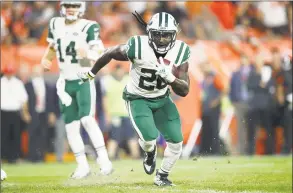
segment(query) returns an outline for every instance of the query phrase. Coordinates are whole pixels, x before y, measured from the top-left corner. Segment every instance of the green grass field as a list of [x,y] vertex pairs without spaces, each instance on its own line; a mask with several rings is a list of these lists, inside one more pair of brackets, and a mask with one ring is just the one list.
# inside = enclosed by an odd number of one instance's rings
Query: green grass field
[[[173,172],[171,173],[170,178],[177,185],[176,187],[160,188],[153,185],[153,179],[154,175],[150,176],[144,173],[141,160],[126,160],[114,162],[115,172],[110,176],[101,176],[98,174],[94,174],[83,180],[72,180],[68,178],[69,174],[75,169],[75,163],[51,164],[23,164],[13,165],[3,164],[2,166],[8,175],[7,179],[1,183],[1,192],[6,193],[117,193],[130,193],[183,192],[215,193],[222,192],[252,192],[256,193],[271,192],[292,192],[292,156],[288,157],[215,157],[201,158],[186,160],[179,160]],[[98,171],[98,165],[92,164],[93,173]],[[158,160],[158,167],[162,160]]]

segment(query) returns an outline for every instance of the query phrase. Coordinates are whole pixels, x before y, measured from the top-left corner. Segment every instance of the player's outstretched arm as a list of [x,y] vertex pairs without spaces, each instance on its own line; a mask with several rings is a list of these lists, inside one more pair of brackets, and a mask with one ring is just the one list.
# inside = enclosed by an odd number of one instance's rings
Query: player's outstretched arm
[[112,47],[105,49],[105,50],[95,63],[92,69],[91,68],[91,73],[94,75],[96,75],[100,69],[101,69],[113,59],[120,61],[127,61],[129,60],[127,56],[127,45],[123,44],[121,45],[120,45]]
[[41,61],[41,65],[42,65],[45,71],[49,71],[51,67],[52,63],[53,60],[56,54],[56,52],[54,48],[54,45],[53,44],[49,44],[43,56]]
[[185,62],[177,68],[178,74],[176,77],[175,81],[173,81],[170,85],[175,93],[180,96],[185,97],[189,93],[190,81],[188,73],[188,69],[189,63],[187,62]]
[[92,80],[98,72],[101,69],[113,59],[120,61],[127,61],[129,60],[127,54],[128,46],[124,44],[122,44],[117,46],[116,46],[105,49],[103,53],[101,55],[97,60],[92,68],[89,72],[83,73],[85,72],[80,72],[77,74],[80,79],[84,82],[90,80]]

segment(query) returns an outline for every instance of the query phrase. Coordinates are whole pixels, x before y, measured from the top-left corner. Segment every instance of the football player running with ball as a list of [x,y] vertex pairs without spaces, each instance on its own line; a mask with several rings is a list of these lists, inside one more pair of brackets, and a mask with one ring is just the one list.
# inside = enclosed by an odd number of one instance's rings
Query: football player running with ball
[[[48,36],[47,40],[49,44],[41,63],[45,69],[49,70],[51,66],[53,58],[57,55],[60,72],[60,76],[56,85],[59,98],[61,111],[66,125],[65,127],[69,144],[75,156],[78,165],[76,169],[70,176],[75,179],[80,179],[90,175],[90,168],[86,157],[84,144],[80,134],[80,124],[82,124],[87,132],[98,155],[97,162],[100,165],[101,173],[108,176],[112,171],[112,164],[109,160],[102,133],[94,117],[95,113],[95,108],[96,94],[94,80],[81,84],[80,80],[76,73],[82,71],[87,72],[97,59],[104,49],[103,44],[99,37],[99,33],[100,27],[96,22],[80,18],[84,15],[86,7],[85,2],[71,1],[61,1],[61,17],[55,17],[50,20]],[[88,63],[87,68],[82,64]]]
[[156,155],[157,153],[156,140],[160,132],[168,143],[164,153],[164,157],[160,168],[156,173],[154,181],[155,185],[162,186],[170,186],[174,185],[168,178],[168,176],[181,154],[183,137],[181,129],[181,124],[179,114],[177,109],[170,97],[169,87],[171,87],[176,94],[183,97],[187,95],[189,91],[188,60],[190,56],[190,50],[188,44],[176,39],[178,31],[178,25],[173,16],[165,12],[161,12],[152,16],[151,20],[147,24],[137,12],[135,15],[139,22],[145,26],[148,36],[134,36],[130,38],[126,44],[116,46],[105,50],[105,51],[96,62],[92,70],[87,73],[81,72],[79,74],[80,78],[85,81],[93,79],[97,72],[113,59],[120,61],[131,61],[130,74],[130,79],[125,89],[123,94],[132,123],[139,136],[139,143],[141,147],[145,152],[145,157],[143,164],[145,172],[150,175],[154,172],[156,165]]

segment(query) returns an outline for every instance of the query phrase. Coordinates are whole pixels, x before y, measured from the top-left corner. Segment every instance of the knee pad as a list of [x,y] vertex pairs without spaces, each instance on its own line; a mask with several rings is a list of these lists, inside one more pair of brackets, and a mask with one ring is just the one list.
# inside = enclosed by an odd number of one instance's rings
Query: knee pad
[[65,125],[67,136],[70,135],[80,135],[80,121],[74,121],[70,123]]
[[141,147],[144,151],[149,152],[153,151],[153,149],[156,144],[156,140],[146,141],[144,141],[140,139],[138,141]]
[[173,154],[179,155],[180,156],[182,152],[182,146],[183,142],[175,143],[173,143],[167,142],[167,146],[166,150],[167,149]]

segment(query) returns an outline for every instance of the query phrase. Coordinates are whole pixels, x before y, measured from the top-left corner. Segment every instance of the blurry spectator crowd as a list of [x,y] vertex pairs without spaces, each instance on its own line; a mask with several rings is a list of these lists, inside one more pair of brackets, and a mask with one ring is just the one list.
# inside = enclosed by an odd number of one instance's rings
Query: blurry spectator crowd
[[[216,40],[230,40],[232,36],[236,40],[250,41],[254,37],[266,39],[281,37],[289,37],[292,32],[292,2],[246,2],[240,1],[218,2],[177,2],[173,1],[167,2],[105,2],[93,1],[87,3],[87,8],[85,18],[97,21],[101,26],[101,37],[104,42],[125,42],[131,35],[145,33],[144,29],[137,23],[131,13],[135,11],[141,14],[147,22],[153,14],[162,11],[170,13],[175,17],[181,28],[180,36],[187,39]],[[48,21],[53,17],[59,15],[59,2],[44,1],[12,2],[1,2],[1,42],[7,44],[17,44],[36,43],[45,44],[46,40]],[[106,35],[111,33],[111,36]]]
[[[253,60],[243,53],[240,58],[240,67],[233,73],[228,85],[225,84],[219,73],[214,70],[211,62],[202,62],[199,66],[203,74],[202,89],[203,94],[201,99],[202,109],[202,131],[200,152],[204,154],[213,155],[225,154],[227,151],[242,155],[254,155],[256,152],[256,141],[261,138],[264,143],[264,150],[263,154],[270,155],[277,153],[276,141],[278,128],[283,128],[283,136],[279,136],[282,140],[282,145],[278,153],[284,154],[290,154],[292,151],[292,56],[284,55],[276,48],[271,49],[272,60],[267,62],[263,54],[259,52]],[[235,115],[237,122],[237,147],[231,147],[225,146],[224,142],[220,140],[220,117],[223,112],[221,112],[221,106],[223,102],[223,98],[228,95],[233,106]]]

